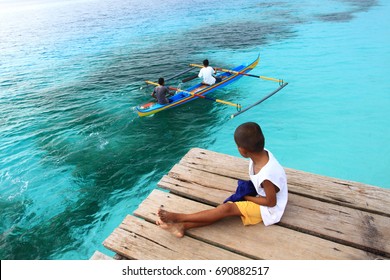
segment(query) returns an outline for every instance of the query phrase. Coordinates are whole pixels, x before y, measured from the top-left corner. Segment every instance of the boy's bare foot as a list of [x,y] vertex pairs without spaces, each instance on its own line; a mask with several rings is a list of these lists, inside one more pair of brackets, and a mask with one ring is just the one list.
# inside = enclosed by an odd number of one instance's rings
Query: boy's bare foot
[[169,212],[160,208],[159,208],[157,213],[161,221],[165,223],[173,223],[177,222],[177,220],[176,213]]
[[178,223],[177,224],[167,223],[164,222],[160,219],[159,218],[156,222],[156,224],[160,226],[163,229],[168,231],[175,236],[179,238],[182,238],[184,235],[184,228],[182,224]]

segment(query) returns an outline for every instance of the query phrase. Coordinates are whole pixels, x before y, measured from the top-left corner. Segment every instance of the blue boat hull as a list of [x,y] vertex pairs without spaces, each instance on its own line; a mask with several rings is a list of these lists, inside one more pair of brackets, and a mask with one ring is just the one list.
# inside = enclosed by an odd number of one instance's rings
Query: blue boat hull
[[[209,86],[204,85],[200,83],[189,88],[184,91],[192,93],[180,92],[169,98],[169,103],[161,105],[156,102],[150,102],[136,107],[137,112],[140,117],[151,115],[159,112],[165,110],[179,106],[198,98],[200,98],[191,94],[194,94],[203,96],[218,89],[226,86],[236,81],[243,76],[237,73],[223,72],[216,76],[223,78],[222,81],[213,85]],[[252,70],[258,63],[260,58],[258,57],[257,59],[247,66],[243,65],[238,66],[232,69],[235,72],[246,73]]]

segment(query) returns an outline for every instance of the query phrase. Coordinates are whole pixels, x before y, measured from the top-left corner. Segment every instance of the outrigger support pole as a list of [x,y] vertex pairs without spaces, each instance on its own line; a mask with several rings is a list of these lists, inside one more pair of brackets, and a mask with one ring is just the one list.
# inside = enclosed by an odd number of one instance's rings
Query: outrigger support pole
[[275,94],[286,86],[288,85],[287,81],[286,83],[282,83],[279,88],[272,92],[271,93],[260,100],[249,106],[236,113],[231,115],[231,119],[239,115],[252,108],[261,103]]

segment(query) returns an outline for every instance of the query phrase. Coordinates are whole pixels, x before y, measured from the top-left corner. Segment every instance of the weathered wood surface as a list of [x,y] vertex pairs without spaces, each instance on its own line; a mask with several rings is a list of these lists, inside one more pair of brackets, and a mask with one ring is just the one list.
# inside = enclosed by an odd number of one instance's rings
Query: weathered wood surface
[[92,260],[115,260],[112,257],[108,256],[105,254],[99,251],[95,251],[91,258],[89,259]]
[[[239,217],[232,218],[223,220],[211,226],[188,230],[187,235],[233,252],[254,259],[374,259],[379,257],[377,255],[368,253],[362,250],[343,245],[307,234],[279,226],[266,227],[262,224],[244,227]],[[163,192],[155,189],[149,196],[139,207],[133,214],[153,223],[157,220],[156,210],[163,205],[164,210],[190,213],[205,210],[213,207],[169,193]]]
[[238,179],[248,179],[248,160],[196,148],[189,151],[157,185],[170,191],[154,190],[133,214],[137,217],[128,216],[116,230],[105,240],[104,245],[118,255],[130,259],[307,259],[373,259],[390,258],[390,191],[376,187],[338,179],[321,176],[286,168],[289,190],[289,200],[284,216],[279,224],[267,227],[262,224],[244,227],[239,218],[226,219],[208,227],[189,230],[184,238],[179,239],[155,225],[157,208],[162,205],[167,210],[188,213],[208,209],[222,203],[236,188]]
[[[390,217],[376,214],[336,204],[321,201],[292,193],[289,193],[289,201],[285,213],[280,224],[284,226],[314,235],[375,253],[390,257]],[[161,187],[169,190],[173,193],[199,201],[208,203],[212,205],[217,205],[223,202],[230,194],[234,192],[237,186],[237,180],[229,178],[216,174],[211,174],[205,171],[178,164],[173,167],[168,176],[164,176],[158,184]],[[180,182],[181,180],[184,184],[184,189]]]
[[178,259],[185,260],[208,259],[247,259],[247,258],[208,244],[187,236],[180,239],[161,229],[154,224],[132,216],[128,215],[118,228],[104,241],[103,245],[107,248],[128,259],[140,259],[145,260],[150,259],[169,260]]

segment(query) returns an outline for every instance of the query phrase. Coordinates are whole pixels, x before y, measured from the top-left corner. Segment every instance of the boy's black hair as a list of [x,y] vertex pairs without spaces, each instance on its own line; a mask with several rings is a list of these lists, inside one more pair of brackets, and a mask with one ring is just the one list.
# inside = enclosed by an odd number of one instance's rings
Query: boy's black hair
[[162,77],[158,79],[158,84],[160,85],[164,85],[164,81],[165,83],[164,78],[163,79]]
[[205,67],[209,66],[209,62],[208,59],[205,59],[203,62],[203,64]]
[[260,152],[264,150],[265,140],[264,136],[260,127],[257,123],[252,122],[248,122],[242,124],[236,128],[234,135],[235,143],[236,141],[237,146],[245,149],[250,152]]

